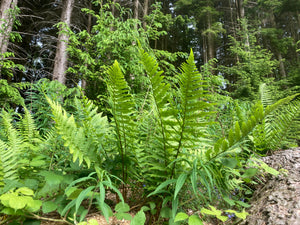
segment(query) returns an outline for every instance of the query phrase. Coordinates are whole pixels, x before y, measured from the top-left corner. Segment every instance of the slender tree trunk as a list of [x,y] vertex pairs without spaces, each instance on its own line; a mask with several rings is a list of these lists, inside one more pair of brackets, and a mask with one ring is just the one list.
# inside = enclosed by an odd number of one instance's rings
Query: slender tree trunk
[[[91,32],[92,24],[92,15],[90,14],[88,14],[88,18],[87,31],[90,35]],[[86,79],[83,77],[82,76],[81,84],[81,88],[82,88],[84,93],[85,93],[84,90],[86,89],[87,83]],[[90,2],[89,7],[90,11],[92,8],[92,2]],[[84,65],[87,67],[88,67],[88,64]]]
[[[134,19],[138,20],[139,18],[139,0],[135,0],[134,5]],[[135,28],[137,29],[138,28],[138,24],[136,22]]]
[[149,2],[149,0],[144,0],[144,4],[143,17],[143,28],[146,30],[147,27],[146,16],[148,16]]
[[[14,21],[14,16],[11,14],[17,5],[17,0],[3,0],[1,1],[0,10],[0,61],[4,60],[3,59],[3,55],[6,51],[7,52],[9,41],[9,34],[11,33]],[[0,64],[0,80],[1,78],[1,73],[2,67]],[[12,12],[9,11],[12,10]]]
[[[286,78],[286,74],[285,67],[283,61],[282,55],[280,51],[280,49],[276,49],[275,47],[275,53],[276,51],[277,58],[279,62],[279,66],[280,78],[282,79]],[[274,13],[273,10],[270,14],[270,18],[271,22],[273,28],[277,28],[277,25],[275,19]]]
[[208,61],[208,55],[207,50],[206,37],[207,36],[203,35],[203,51],[202,49],[203,55],[203,62],[205,65]]
[[[208,32],[207,37],[208,53],[208,61],[214,58],[215,56],[214,38],[214,34],[212,32]],[[207,22],[208,28],[209,29],[211,29],[212,23],[212,17],[210,13],[209,12],[207,16],[208,24]]]
[[13,22],[14,19],[10,12],[10,10],[14,10],[15,6],[17,6],[17,0],[3,0],[1,1],[0,12],[0,53],[4,53],[7,51],[9,40],[9,34],[11,33],[14,21]]
[[[59,30],[58,40],[55,59],[53,73],[53,80],[58,80],[60,83],[65,84],[66,82],[66,77],[65,72],[67,68],[67,59],[68,61],[67,47],[69,38],[68,35],[63,32],[66,31],[64,26],[61,26]],[[72,11],[74,6],[74,0],[65,0],[63,6],[63,8],[61,18],[61,22],[66,23],[64,24],[70,28]]]

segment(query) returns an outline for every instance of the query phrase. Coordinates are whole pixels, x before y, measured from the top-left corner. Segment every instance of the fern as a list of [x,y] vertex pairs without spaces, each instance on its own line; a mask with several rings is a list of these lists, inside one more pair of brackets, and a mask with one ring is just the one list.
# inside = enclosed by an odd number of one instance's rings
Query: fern
[[4,180],[18,180],[18,171],[19,167],[18,160],[20,159],[21,147],[23,143],[22,139],[18,134],[17,130],[13,127],[12,123],[12,119],[11,115],[7,112],[3,110],[2,109],[1,118],[2,116],[3,129],[5,130],[6,136],[6,140],[0,140],[0,158],[3,177],[0,177],[0,181],[2,185]]
[[[255,128],[253,136],[255,137],[253,139],[256,150],[264,153],[268,150],[274,150],[280,148],[285,140],[288,140],[288,137],[292,134],[289,132],[293,127],[293,133],[299,132],[299,128],[292,126],[295,124],[299,123],[300,102],[297,98],[299,94],[292,95],[280,100],[273,104],[271,104],[270,97],[270,92],[265,84],[260,85],[261,101],[264,102],[264,109],[266,114],[267,114],[263,121]],[[294,140],[297,138],[296,136]]]
[[144,150],[139,159],[144,177],[149,183],[158,184],[164,181],[170,177],[172,169],[168,167],[173,160],[176,154],[175,148],[178,147],[178,135],[176,131],[178,123],[174,106],[170,105],[171,99],[171,88],[169,84],[165,83],[163,73],[159,68],[158,64],[155,58],[142,50],[140,50],[141,58],[142,63],[148,76],[150,86],[151,112],[146,115],[145,124],[141,127],[145,132],[146,137],[144,144]]
[[272,94],[267,87],[265,83],[264,83],[260,85],[259,88],[260,99],[264,107],[264,108],[273,103],[272,100]]
[[119,65],[117,61],[108,69],[108,77],[107,81],[109,96],[109,103],[111,107],[111,111],[114,119],[113,121],[113,125],[115,132],[117,144],[117,148],[119,152],[121,158],[122,168],[122,175],[123,181],[127,181],[128,171],[128,165],[127,161],[135,155],[135,148],[136,144],[135,135],[136,123],[135,125],[136,117],[136,113],[134,107],[133,97],[130,93],[130,89],[127,83],[124,78]]
[[205,91],[207,87],[202,79],[201,74],[197,70],[194,60],[194,56],[192,50],[186,64],[185,62],[181,68],[181,74],[178,75],[179,85],[179,91],[177,92],[179,109],[178,110],[178,129],[175,127],[173,127],[178,135],[178,139],[177,140],[178,144],[176,148],[175,155],[174,159],[177,159],[181,152],[183,148],[192,149],[200,146],[200,143],[206,135],[205,129],[208,125],[212,124],[210,121],[210,116],[215,113],[211,109],[212,104],[207,101],[209,94]]
[[73,115],[69,116],[65,110],[57,103],[56,103],[48,98],[47,99],[50,105],[51,106],[57,132],[61,135],[65,142],[65,146],[69,148],[70,152],[73,156],[73,161],[78,160],[80,165],[84,160],[89,168],[92,164],[96,167],[100,165],[103,161],[101,158],[100,152],[98,152],[101,147],[102,142],[105,143],[105,136],[108,130],[108,125],[107,118],[102,116],[102,114],[97,113],[97,107],[94,107],[90,101],[86,101],[83,105],[85,111],[83,115],[84,123],[76,122]]

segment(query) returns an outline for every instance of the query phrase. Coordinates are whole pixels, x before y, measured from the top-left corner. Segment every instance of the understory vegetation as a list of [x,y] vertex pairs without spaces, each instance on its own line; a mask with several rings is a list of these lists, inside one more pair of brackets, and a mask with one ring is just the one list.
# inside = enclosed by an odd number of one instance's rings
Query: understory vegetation
[[[296,145],[295,140],[288,132],[297,133],[300,103],[297,94],[272,102],[270,92],[264,83],[260,87],[260,99],[244,105],[232,100],[226,103],[216,100],[210,91],[207,78],[197,71],[192,51],[175,78],[176,82],[172,84],[167,82],[154,57],[140,48],[140,59],[146,74],[148,89],[143,97],[133,95],[117,61],[107,70],[106,82],[108,93],[106,115],[102,112],[76,88],[66,90],[65,86],[55,81],[42,80],[31,86],[26,94],[21,112],[17,113],[8,107],[2,109],[0,141],[1,157],[1,193],[0,198],[2,213],[8,215],[4,221],[21,221],[30,218],[43,219],[43,214],[55,211],[61,216],[60,220],[70,224],[85,224],[84,219],[92,208],[97,207],[107,220],[111,216],[132,220],[131,224],[144,224],[159,224],[163,223],[178,224],[186,221],[190,224],[200,224],[212,216],[223,222],[238,219],[245,219],[247,215],[244,209],[250,206],[247,202],[252,193],[251,184],[259,181],[255,178],[260,174],[269,173],[276,176],[278,172],[261,161],[258,156],[276,148]],[[106,198],[107,192],[116,195],[116,202]],[[129,212],[131,207],[138,211],[133,219]],[[193,213],[186,212],[189,208]]]
[[[256,184],[260,183],[262,176],[276,176],[285,171],[277,171],[263,162],[260,158],[277,150],[298,147],[300,140],[300,98],[299,87],[296,82],[299,70],[291,66],[291,76],[278,81],[272,74],[279,70],[279,62],[272,53],[258,44],[257,32],[249,28],[247,18],[239,19],[239,30],[229,38],[228,55],[234,56],[235,64],[219,65],[214,57],[199,67],[199,48],[188,52],[159,50],[151,47],[152,41],[156,47],[158,39],[167,35],[162,23],[172,19],[162,13],[161,5],[157,3],[152,6],[152,11],[141,21],[129,17],[130,11],[118,5],[94,0],[94,7],[98,7],[98,13],[91,6],[81,10],[94,24],[87,30],[72,29],[62,22],[55,25],[60,34],[68,36],[66,52],[70,63],[64,72],[66,83],[39,77],[38,69],[34,72],[10,58],[15,55],[9,51],[0,55],[0,224],[18,225],[23,224],[39,225],[43,221],[61,222],[66,224],[97,225],[95,220],[87,221],[87,216],[94,211],[102,214],[108,223],[110,217],[129,220],[131,225],[153,224],[188,225],[217,224],[235,224],[245,219]],[[226,32],[217,24],[202,33],[203,38],[211,38],[212,28],[215,35]],[[16,73],[32,73],[35,80],[17,82]],[[48,63],[39,58],[33,61],[42,68]],[[190,7],[189,1],[178,1],[178,7]],[[175,20],[188,20],[188,26],[193,27],[190,18],[179,17]],[[20,35],[12,33],[10,39],[23,39]],[[13,13],[14,19],[19,12],[17,7]],[[227,81],[226,76],[234,79]]]

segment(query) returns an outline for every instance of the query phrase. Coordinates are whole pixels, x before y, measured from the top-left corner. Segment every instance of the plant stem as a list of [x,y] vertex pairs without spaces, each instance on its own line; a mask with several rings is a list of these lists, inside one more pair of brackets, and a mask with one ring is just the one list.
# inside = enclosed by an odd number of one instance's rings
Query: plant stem
[[62,219],[64,220],[60,219],[55,219],[44,217],[42,217],[33,213],[29,213],[33,216],[26,216],[30,218],[34,218],[36,219],[49,221],[56,222],[60,222],[65,223],[69,225],[73,225],[72,223],[68,222],[69,221]]

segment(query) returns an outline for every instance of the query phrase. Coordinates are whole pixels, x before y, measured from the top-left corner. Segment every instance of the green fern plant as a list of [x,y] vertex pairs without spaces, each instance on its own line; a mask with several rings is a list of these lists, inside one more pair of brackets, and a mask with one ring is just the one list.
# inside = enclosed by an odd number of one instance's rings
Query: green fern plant
[[102,116],[102,114],[97,113],[97,107],[95,107],[91,101],[87,100],[81,102],[76,104],[84,104],[84,110],[81,115],[83,117],[82,120],[75,120],[73,115],[69,116],[67,112],[64,110],[60,104],[53,101],[47,97],[47,99],[52,109],[53,117],[55,123],[55,127],[59,135],[61,135],[65,142],[64,145],[69,148],[70,152],[73,156],[73,162],[78,160],[79,164],[85,162],[88,167],[93,166],[96,170],[100,166],[104,158],[102,154],[101,149],[102,143],[105,143],[106,134],[108,131],[108,123],[107,118]]
[[[115,162],[120,161],[121,165],[121,168],[114,168],[114,171],[120,171],[121,173],[122,180],[127,183],[129,178],[128,175],[131,174],[131,178],[135,178],[133,175],[137,173],[132,165],[135,161],[135,154],[137,143],[136,135],[135,131],[136,123],[136,115],[135,104],[128,85],[126,81],[119,65],[117,61],[108,69],[108,77],[106,81],[109,95],[108,100],[113,118],[111,125],[114,131],[115,139],[115,145],[119,155],[115,155]],[[123,195],[126,201],[126,189],[123,183]]]
[[35,173],[44,167],[46,163],[46,156],[40,152],[40,147],[44,140],[39,134],[38,132],[31,114],[25,107],[24,109],[24,115],[19,117],[13,117],[11,113],[2,110],[1,115],[1,122],[0,126],[4,132],[3,133],[0,139],[0,148],[1,154],[0,158],[2,171],[1,172],[2,176],[0,179],[1,184],[4,185],[5,181],[12,180],[20,181],[21,179],[32,178],[35,170]]
[[2,110],[1,114],[2,120],[2,129],[5,129],[5,132],[6,140],[0,140],[0,149],[1,153],[0,156],[2,172],[2,177],[0,177],[1,186],[2,185],[4,185],[4,181],[7,180],[17,180],[18,178],[18,172],[19,166],[18,161],[20,158],[20,154],[21,154],[20,150],[23,142],[22,138],[20,137],[16,129],[13,127],[12,122],[13,119],[9,113],[3,110]]
[[[102,173],[107,168],[105,163],[114,163],[118,168],[117,162],[121,162],[121,178],[128,183],[137,179],[144,184],[148,200],[154,202],[151,207],[152,212],[154,203],[157,208],[157,216],[162,215],[170,219],[170,224],[174,223],[177,211],[180,207],[182,189],[191,186],[196,199],[202,200],[203,204],[213,201],[214,196],[219,195],[228,201],[228,196],[233,189],[238,188],[252,176],[251,172],[244,169],[252,160],[248,151],[246,155],[244,145],[249,140],[249,136],[255,135],[255,131],[268,117],[287,104],[291,104],[297,95],[290,96],[268,106],[268,100],[258,101],[253,105],[248,116],[238,112],[238,119],[224,136],[215,141],[206,130],[213,122],[215,113],[212,109],[213,103],[209,102],[210,98],[207,85],[196,68],[192,51],[187,61],[181,68],[181,73],[177,75],[178,87],[173,88],[166,82],[155,58],[141,50],[140,56],[149,80],[149,92],[144,102],[149,102],[148,110],[137,111],[133,97],[121,71],[120,65],[116,62],[108,70],[107,84],[109,93],[108,101],[110,105],[112,118],[110,123],[97,110],[89,100],[77,100],[78,107],[83,111],[70,115],[57,103],[49,99],[57,132],[62,136],[73,157],[73,161],[84,162],[89,167],[93,165],[101,182],[103,178]],[[138,172],[131,174],[133,167],[137,168]],[[123,196],[126,200],[126,192],[124,191]],[[109,138],[109,143],[105,140]]]
[[265,153],[269,150],[275,150],[283,146],[285,141],[292,143],[296,140],[299,140],[299,126],[296,125],[300,123],[300,105],[299,94],[292,95],[280,100],[273,104],[271,94],[265,83],[260,86],[260,96],[265,112],[268,114],[258,127],[257,126],[253,134],[252,140],[257,151],[261,153]]

